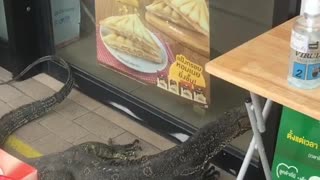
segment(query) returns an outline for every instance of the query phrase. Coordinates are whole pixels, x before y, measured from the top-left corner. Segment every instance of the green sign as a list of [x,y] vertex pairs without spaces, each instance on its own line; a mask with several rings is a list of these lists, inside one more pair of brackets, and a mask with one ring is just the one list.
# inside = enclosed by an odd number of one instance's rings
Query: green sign
[[282,114],[280,128],[279,130],[276,148],[273,164],[272,171],[272,179],[274,180],[278,179],[283,180],[291,180],[295,179],[300,180],[320,180],[320,121],[314,119],[291,109],[285,107]]

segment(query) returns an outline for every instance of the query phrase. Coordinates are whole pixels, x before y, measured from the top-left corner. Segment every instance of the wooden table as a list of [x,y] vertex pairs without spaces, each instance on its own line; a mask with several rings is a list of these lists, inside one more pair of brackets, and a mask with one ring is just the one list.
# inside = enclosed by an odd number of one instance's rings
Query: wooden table
[[293,24],[293,19],[292,19],[238,47],[206,64],[206,71],[211,74],[227,81],[255,93],[261,96],[266,97],[278,103],[291,108],[314,118],[320,120],[320,89],[308,90],[300,90],[289,86],[287,80],[289,58],[289,45],[291,33],[291,28]]
[[[308,90],[302,90],[291,87],[288,83],[287,79],[289,64],[289,56],[290,48],[289,46],[292,26],[295,19],[294,18],[251,40],[217,58],[206,64],[206,71],[211,74],[231,83],[243,88],[251,92],[251,97],[256,98],[257,95],[267,98],[271,102],[273,101],[320,120],[320,89]],[[264,131],[263,127],[266,114],[262,115],[262,111],[258,103],[253,101],[253,106],[258,108],[254,114],[257,121],[252,123],[257,123],[261,125],[261,130],[257,127],[253,127],[254,136],[253,141],[250,145],[246,158],[251,155],[250,154],[253,148],[261,142],[256,142],[262,139],[261,138],[260,133]],[[262,150],[259,154],[261,158],[263,162],[263,152]]]

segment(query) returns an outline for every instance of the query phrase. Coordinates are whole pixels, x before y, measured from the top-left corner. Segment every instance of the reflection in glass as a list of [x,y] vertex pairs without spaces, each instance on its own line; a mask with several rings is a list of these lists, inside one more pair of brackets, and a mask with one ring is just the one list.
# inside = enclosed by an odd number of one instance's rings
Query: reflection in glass
[[[244,91],[220,80],[214,79],[211,82],[209,95],[210,95],[208,108],[203,108],[197,104],[190,101],[186,101],[173,93],[169,93],[158,87],[137,80],[137,78],[132,79],[133,76],[122,73],[121,69],[116,69],[101,65],[98,60],[97,48],[97,34],[113,39],[108,36],[108,30],[100,31],[99,24],[103,19],[107,19],[109,15],[105,17],[100,9],[116,6],[121,12],[113,9],[105,12],[112,14],[118,13],[125,17],[127,16],[122,14],[134,13],[139,4],[151,8],[147,5],[154,4],[152,0],[136,1],[129,1],[139,3],[132,5],[127,5],[122,3],[128,1],[115,1],[107,6],[104,3],[96,4],[102,0],[70,0],[66,1],[58,0],[52,6],[52,11],[57,49],[58,54],[62,55],[73,64],[102,80],[108,82],[137,97],[179,118],[196,127],[200,127],[212,120],[228,108],[241,104],[241,100],[246,94]],[[261,10],[257,10],[255,1],[247,0],[244,7],[232,6],[227,2],[219,0],[209,6],[211,34],[212,37],[210,46],[212,51],[216,51],[218,55],[255,36],[271,28],[273,8],[271,3],[264,2],[264,6],[259,6]],[[161,82],[166,82],[167,86],[162,87],[169,87],[170,82],[162,79],[161,73],[158,78],[160,87]],[[138,8],[137,10],[141,15],[140,19],[144,20],[143,12]],[[149,30],[150,28],[148,22],[141,21]],[[145,68],[142,73],[149,71],[153,71],[152,68]],[[117,38],[121,40],[119,33],[113,38]],[[228,94],[228,98],[221,96],[221,94]],[[134,71],[142,71],[137,66]],[[247,10],[252,8],[252,12]],[[129,61],[126,66],[130,66]],[[131,18],[137,19],[135,16]],[[233,32],[237,29],[237,33]],[[194,90],[195,93],[199,91]]]
[[[130,40],[119,37],[124,35],[120,33],[110,36],[108,36],[108,30],[104,30],[100,32],[99,22],[109,16],[104,16],[95,8],[109,8],[116,3],[120,11],[125,14],[129,11],[141,13],[141,10],[120,4],[124,2],[131,4],[141,3],[146,7],[152,3],[159,2],[151,0],[115,0],[111,3],[107,3],[96,6],[96,2],[107,2],[107,0],[65,0],[55,0],[52,12],[57,53],[75,66],[89,73],[99,79],[112,84],[126,92],[168,113],[195,127],[200,127],[215,119],[225,111],[230,108],[241,105],[247,93],[243,90],[223,81],[213,78],[211,78],[208,84],[210,91],[207,96],[210,103],[206,109],[193,101],[188,101],[174,93],[168,92],[154,85],[148,85],[148,84],[132,78],[132,76],[122,73],[120,69],[116,70],[98,63],[97,44],[98,39],[96,34],[108,37],[110,42],[114,42],[113,46],[118,47],[116,43],[122,41],[130,44]],[[260,34],[266,31],[272,27],[273,9],[273,1],[258,0],[232,1],[232,6],[230,1],[217,0],[209,6],[210,20],[210,44],[211,56],[215,57]],[[178,82],[168,81],[160,73],[157,80],[158,85],[168,89],[169,86],[174,86]],[[198,100],[204,102],[205,96],[201,96],[201,89],[199,88],[193,92],[199,96]],[[171,15],[173,10],[163,6]],[[130,16],[136,23],[137,17]],[[200,39],[203,36],[197,35],[196,38]],[[238,146],[246,146],[242,142]],[[199,41],[194,41],[193,47]],[[152,71],[152,69],[143,69],[146,71]],[[176,14],[176,19],[181,17]],[[184,31],[193,27],[189,26]],[[119,38],[117,42],[112,40]],[[122,48],[129,49],[123,45]],[[181,89],[177,88],[176,93]],[[239,5],[234,5],[234,3],[239,3]],[[106,12],[111,14],[111,10]],[[173,20],[169,17],[168,21]]]
[[7,29],[6,20],[4,6],[4,0],[0,0],[0,41],[3,40],[1,41],[6,41],[8,40],[8,36]]

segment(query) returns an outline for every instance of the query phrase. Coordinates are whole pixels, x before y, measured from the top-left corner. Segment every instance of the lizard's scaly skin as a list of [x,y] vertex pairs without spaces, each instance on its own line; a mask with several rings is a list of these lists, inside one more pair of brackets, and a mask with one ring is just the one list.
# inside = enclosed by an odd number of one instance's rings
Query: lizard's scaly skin
[[121,145],[117,151],[111,146],[90,142],[75,146],[63,152],[58,153],[31,160],[30,164],[38,168],[41,180],[52,180],[56,179],[75,180],[168,180],[215,180],[216,171],[211,172],[206,168],[209,160],[221,150],[235,137],[247,130],[249,126],[249,122],[245,108],[244,107],[231,110],[225,114],[217,121],[213,122],[202,128],[187,141],[168,150],[155,155],[145,156],[141,158],[132,160],[124,158],[126,152],[132,151]]
[[[74,82],[73,76],[69,66],[65,61],[57,57],[53,56],[47,56],[42,58],[41,58],[26,68],[26,70],[21,73],[18,77],[20,77],[33,67],[36,65],[45,61],[54,61],[61,65],[62,67],[66,69],[68,74],[68,78],[66,82],[62,88],[51,96],[31,103],[22,106],[7,113],[1,117],[0,122],[0,147],[2,147],[5,141],[10,134],[22,126],[44,115],[49,111],[56,105],[62,102],[68,95],[72,89]],[[0,84],[5,84],[4,82]]]

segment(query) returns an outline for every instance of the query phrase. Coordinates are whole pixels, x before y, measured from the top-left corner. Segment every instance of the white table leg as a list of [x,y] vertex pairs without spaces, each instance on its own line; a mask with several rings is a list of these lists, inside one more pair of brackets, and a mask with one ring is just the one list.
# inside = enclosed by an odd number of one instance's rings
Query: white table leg
[[254,112],[257,125],[256,127],[257,127],[260,133],[264,133],[266,130],[265,126],[265,122],[263,116],[261,108],[260,100],[259,96],[253,93],[250,93],[251,98],[253,107],[253,112]]
[[253,137],[251,141],[245,157],[241,167],[238,174],[237,179],[238,180],[243,180],[247,171],[248,167],[249,166],[255,149],[256,143],[254,138]]
[[[263,168],[265,175],[267,180],[271,180],[271,176],[270,167],[268,163],[267,157],[266,156],[264,147],[261,135],[258,129],[257,120],[253,111],[248,111],[249,118],[252,126],[252,130],[254,135],[254,138],[256,142],[260,158]],[[250,109],[250,106],[247,102],[247,108]]]
[[267,101],[263,109],[263,111],[261,111],[261,107],[259,101],[259,97],[255,94],[251,93],[252,104],[251,102],[246,102],[246,106],[248,111],[249,118],[252,126],[252,130],[254,135],[251,142],[240,170],[238,175],[237,180],[242,180],[244,177],[249,165],[253,155],[255,149],[258,149],[259,155],[260,156],[264,171],[267,180],[271,180],[271,176],[270,167],[266,156],[262,139],[261,134],[261,133],[265,131],[265,121],[271,109],[272,104],[272,100],[267,100]]

